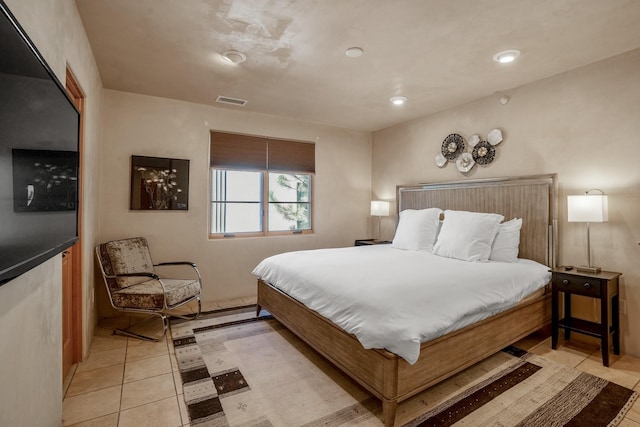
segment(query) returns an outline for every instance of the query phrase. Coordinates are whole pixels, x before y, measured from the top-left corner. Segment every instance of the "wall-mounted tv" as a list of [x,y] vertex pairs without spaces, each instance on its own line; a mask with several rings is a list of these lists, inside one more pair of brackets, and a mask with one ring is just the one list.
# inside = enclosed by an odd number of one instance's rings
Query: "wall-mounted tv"
[[0,0],[0,240],[0,286],[68,248],[77,241],[79,114],[60,83],[4,2]]

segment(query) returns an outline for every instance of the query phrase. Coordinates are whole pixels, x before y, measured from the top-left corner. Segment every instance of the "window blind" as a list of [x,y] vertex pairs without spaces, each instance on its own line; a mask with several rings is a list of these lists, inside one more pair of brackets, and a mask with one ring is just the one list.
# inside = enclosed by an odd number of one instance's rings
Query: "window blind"
[[210,145],[210,163],[211,167],[227,169],[248,170],[266,170],[267,166],[267,139],[259,137],[219,132],[212,131]]
[[315,173],[315,144],[302,142],[280,140],[268,139],[268,170],[272,171],[285,172]]
[[272,139],[270,138],[211,131],[210,154],[210,166],[218,168],[240,170],[269,170],[278,172],[315,173],[315,144],[313,143]]

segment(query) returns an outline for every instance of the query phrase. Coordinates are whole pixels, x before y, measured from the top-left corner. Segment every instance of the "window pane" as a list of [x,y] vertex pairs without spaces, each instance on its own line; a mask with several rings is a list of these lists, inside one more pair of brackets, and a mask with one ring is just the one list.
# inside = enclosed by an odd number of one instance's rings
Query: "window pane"
[[269,223],[268,227],[270,231],[301,230],[307,230],[311,228],[310,205],[309,203],[277,203],[271,202],[269,205]]
[[212,205],[212,214],[211,233],[231,233],[254,232],[262,232],[261,209],[261,203],[213,203]]
[[260,202],[262,198],[262,173],[258,172],[236,171],[220,170],[212,169],[212,201],[228,202],[233,201],[237,202],[241,201],[248,202]]
[[310,187],[311,175],[306,174],[293,174],[269,173],[269,202],[291,202],[295,203],[304,202],[309,202]]
[[213,169],[211,174],[212,184],[211,234],[226,233],[258,232],[262,231],[262,221],[261,217],[262,209],[262,172],[256,172],[219,170]]
[[307,230],[311,228],[310,197],[310,191],[311,175],[305,174],[295,174],[269,173],[269,216],[268,227],[269,231],[302,230]]

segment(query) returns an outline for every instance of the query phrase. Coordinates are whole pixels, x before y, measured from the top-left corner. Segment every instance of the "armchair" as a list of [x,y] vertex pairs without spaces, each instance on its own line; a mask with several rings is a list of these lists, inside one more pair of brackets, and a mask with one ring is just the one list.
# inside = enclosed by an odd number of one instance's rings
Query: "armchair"
[[[177,317],[187,319],[194,319],[201,313],[200,295],[201,291],[201,277],[195,263],[183,261],[153,264],[146,238],[140,237],[127,239],[115,240],[100,244],[96,248],[97,258],[112,306],[117,310],[125,312],[149,314],[153,316],[159,316],[162,320],[163,326],[162,337],[167,333],[169,317]],[[190,267],[192,278],[173,278],[161,277],[155,269],[161,266],[179,266],[181,265]],[[158,341],[158,339],[135,333],[131,329],[134,324],[125,329],[114,329],[113,334],[117,333],[149,341]],[[194,300],[197,301],[197,312],[189,315],[179,314],[174,310]]]

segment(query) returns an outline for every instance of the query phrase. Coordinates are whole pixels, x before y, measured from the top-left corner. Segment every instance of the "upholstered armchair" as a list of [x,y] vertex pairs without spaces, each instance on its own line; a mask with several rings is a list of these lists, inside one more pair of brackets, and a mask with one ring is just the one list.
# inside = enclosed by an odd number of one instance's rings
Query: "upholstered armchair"
[[[106,286],[111,304],[116,310],[134,313],[142,313],[158,316],[162,319],[163,326],[162,337],[167,333],[169,317],[178,317],[188,319],[194,319],[200,314],[201,308],[200,296],[201,290],[201,277],[195,263],[183,261],[153,264],[146,238],[141,237],[110,241],[96,246],[97,257]],[[186,266],[191,272],[187,278],[170,278],[161,276],[156,268],[166,266]],[[158,341],[158,339],[138,334],[131,330],[132,325],[125,329],[116,329],[112,332],[150,341]],[[174,311],[178,308],[194,300],[197,301],[197,312],[187,315]]]

